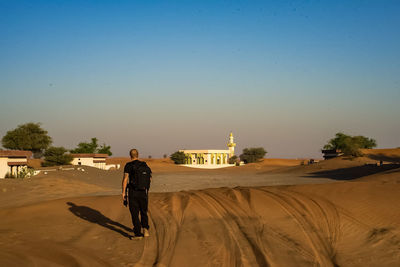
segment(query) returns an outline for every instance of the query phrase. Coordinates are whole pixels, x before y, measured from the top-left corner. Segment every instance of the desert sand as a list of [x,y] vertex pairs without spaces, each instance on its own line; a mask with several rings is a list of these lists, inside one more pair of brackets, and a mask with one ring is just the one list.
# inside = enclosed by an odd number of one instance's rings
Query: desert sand
[[[122,170],[104,171],[84,166],[85,171],[73,170],[49,170],[29,179],[0,179],[0,266],[241,266],[399,266],[400,259],[400,149],[384,150],[364,151],[365,156],[354,160],[339,158],[304,166],[297,160],[267,159],[259,163],[217,170],[199,170],[175,165],[165,159],[147,160],[154,173],[149,201],[151,236],[142,240],[131,240],[132,226],[128,209],[122,205],[120,193]],[[126,158],[113,158],[110,163],[127,162]],[[383,166],[376,165],[382,159]]]

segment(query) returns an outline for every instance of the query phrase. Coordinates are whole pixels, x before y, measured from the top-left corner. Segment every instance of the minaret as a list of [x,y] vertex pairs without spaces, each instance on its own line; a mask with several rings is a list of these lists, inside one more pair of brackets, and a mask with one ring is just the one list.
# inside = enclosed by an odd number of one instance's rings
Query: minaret
[[232,133],[231,131],[229,138],[229,143],[227,145],[229,148],[230,154],[229,152],[229,157],[232,157],[234,155],[234,151],[236,144],[235,142],[234,144],[234,138]]

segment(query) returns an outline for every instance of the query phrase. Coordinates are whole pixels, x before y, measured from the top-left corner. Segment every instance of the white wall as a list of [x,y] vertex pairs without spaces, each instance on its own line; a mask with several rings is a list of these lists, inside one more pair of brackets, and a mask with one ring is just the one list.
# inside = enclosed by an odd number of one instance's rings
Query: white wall
[[[91,157],[89,158],[74,158],[72,162],[72,165],[82,165],[94,167],[93,158]],[[79,164],[80,163],[82,164]]]
[[[8,162],[21,162],[26,163],[28,159],[24,158],[16,158],[0,157],[0,178],[5,178],[5,176],[7,173],[11,173],[11,166],[8,166]],[[14,166],[13,169],[13,174],[16,175],[17,166]],[[22,170],[23,166],[21,166],[17,168],[20,170]]]
[[[73,158],[72,163],[72,165],[81,165],[93,167],[105,170],[106,168],[106,162],[104,158],[103,158],[83,157],[81,158]],[[96,163],[93,161],[103,161],[101,162],[96,162]],[[80,163],[82,164],[79,164]]]
[[4,158],[0,157],[0,178],[4,178],[7,172],[9,172],[8,165],[7,166],[8,158]]
[[93,163],[93,166],[97,168],[102,169],[104,170],[106,165],[105,160],[104,162],[98,163]]

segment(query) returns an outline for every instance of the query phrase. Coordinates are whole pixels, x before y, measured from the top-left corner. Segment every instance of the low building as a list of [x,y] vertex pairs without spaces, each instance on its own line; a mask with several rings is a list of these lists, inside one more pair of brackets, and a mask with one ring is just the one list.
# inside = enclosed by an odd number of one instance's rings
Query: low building
[[325,160],[326,160],[337,157],[341,156],[344,154],[340,151],[342,150],[334,149],[329,149],[327,150],[322,150],[323,156]]
[[236,145],[234,142],[233,134],[230,132],[229,141],[227,145],[229,149],[225,150],[218,150],[214,149],[204,150],[178,150],[186,155],[185,161],[185,165],[190,167],[207,168],[218,168],[223,167],[234,166],[234,164],[229,164],[229,160],[234,154],[234,149]]
[[86,153],[75,153],[71,154],[73,158],[72,163],[72,165],[83,165],[97,168],[102,169],[106,169],[106,158],[109,156],[106,154]]
[[18,173],[20,173],[23,169],[27,168],[28,159],[32,156],[32,152],[28,151],[16,150],[0,150],[0,178],[4,178],[7,176],[12,176],[17,177]]

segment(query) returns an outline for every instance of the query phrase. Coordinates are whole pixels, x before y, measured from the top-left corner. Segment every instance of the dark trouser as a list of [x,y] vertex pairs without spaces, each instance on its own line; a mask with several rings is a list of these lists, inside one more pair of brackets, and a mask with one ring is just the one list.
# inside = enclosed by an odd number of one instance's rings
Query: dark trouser
[[[146,191],[136,191],[132,189],[129,189],[129,207],[132,219],[134,234],[137,235],[141,235],[141,230],[142,226],[144,228],[149,229],[148,221],[148,217],[147,213],[148,209],[148,196]],[[139,211],[140,213],[140,221],[139,218]]]

